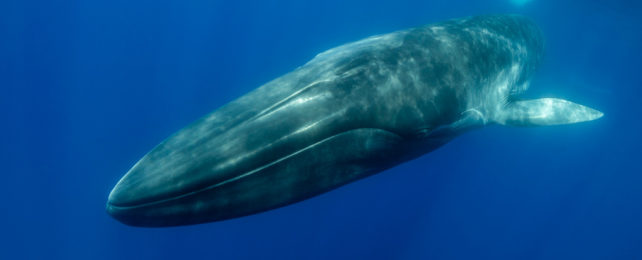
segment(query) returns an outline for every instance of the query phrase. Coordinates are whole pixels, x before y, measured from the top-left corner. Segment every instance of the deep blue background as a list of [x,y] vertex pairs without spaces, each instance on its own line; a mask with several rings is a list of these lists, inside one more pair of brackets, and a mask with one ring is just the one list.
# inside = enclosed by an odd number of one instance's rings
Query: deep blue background
[[[349,259],[642,259],[642,171],[640,153],[642,126],[641,111],[642,19],[639,1],[605,1],[598,2],[534,0],[520,7],[507,0],[485,1],[375,1],[326,0],[309,3],[300,0],[278,1],[172,1],[160,0],[33,1],[7,0],[0,2],[0,164],[0,259]],[[150,229],[127,227],[110,218],[103,210],[109,191],[128,168],[161,140],[194,120],[270,80],[296,68],[323,50],[372,35],[469,15],[504,12],[525,14],[540,24],[547,41],[547,55],[528,92],[527,97],[553,96],[572,100],[605,111],[604,119],[575,125],[541,128],[490,127],[466,134],[429,155],[301,203],[257,215],[216,223],[176,228]]]

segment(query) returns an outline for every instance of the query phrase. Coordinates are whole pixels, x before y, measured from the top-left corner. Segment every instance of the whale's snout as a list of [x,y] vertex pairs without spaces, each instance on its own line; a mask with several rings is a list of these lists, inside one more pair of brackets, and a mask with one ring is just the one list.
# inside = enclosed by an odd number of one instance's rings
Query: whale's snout
[[[379,129],[362,128],[350,130],[326,137],[299,149],[291,150],[284,156],[279,156],[260,166],[247,171],[239,171],[237,167],[218,165],[219,171],[209,171],[210,175],[216,177],[228,171],[233,172],[228,178],[214,182],[208,181],[207,186],[199,188],[194,185],[188,185],[198,173],[194,170],[178,172],[170,168],[165,172],[157,172],[161,175],[172,175],[161,178],[147,173],[146,168],[157,168],[156,164],[148,164],[144,158],[125,175],[110,193],[106,208],[107,212],[116,219],[128,225],[152,227],[194,224],[243,216],[286,205],[318,194],[346,183],[385,169],[410,157],[401,153],[405,146],[401,137],[393,133]],[[171,177],[177,181],[172,183],[157,181]],[[251,157],[251,153],[238,154],[238,158]],[[254,164],[262,158],[255,158],[245,164]],[[160,193],[152,189],[163,189],[166,193]],[[175,185],[174,191],[165,187]],[[148,191],[154,191],[153,197],[149,195]],[[289,142],[290,147],[295,146]]]

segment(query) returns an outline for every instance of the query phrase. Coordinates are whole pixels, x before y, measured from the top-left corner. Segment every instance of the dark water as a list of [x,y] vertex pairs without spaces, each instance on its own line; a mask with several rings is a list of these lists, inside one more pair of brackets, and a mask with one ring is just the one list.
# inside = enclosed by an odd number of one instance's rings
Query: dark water
[[[0,3],[0,63],[1,167],[0,259],[500,259],[642,259],[641,79],[642,9],[638,1],[532,1],[521,6],[509,1],[319,1],[310,4],[305,1],[28,1],[8,0]],[[464,135],[439,150],[414,161],[307,201],[266,213],[223,222],[177,228],[149,229],[127,227],[110,218],[103,209],[110,189],[131,165],[161,140],[192,121],[268,81],[296,68],[323,50],[364,37],[453,18],[488,13],[522,13],[539,23],[547,40],[547,55],[526,96],[530,97],[553,96],[572,100],[605,111],[604,119],[576,125],[541,128],[490,127]]]

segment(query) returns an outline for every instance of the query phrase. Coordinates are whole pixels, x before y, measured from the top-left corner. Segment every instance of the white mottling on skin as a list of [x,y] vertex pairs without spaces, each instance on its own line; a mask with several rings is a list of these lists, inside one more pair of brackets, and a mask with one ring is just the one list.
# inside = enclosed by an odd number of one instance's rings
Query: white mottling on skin
[[430,27],[430,28],[433,33],[438,33],[444,30],[444,27],[440,26],[434,26]]

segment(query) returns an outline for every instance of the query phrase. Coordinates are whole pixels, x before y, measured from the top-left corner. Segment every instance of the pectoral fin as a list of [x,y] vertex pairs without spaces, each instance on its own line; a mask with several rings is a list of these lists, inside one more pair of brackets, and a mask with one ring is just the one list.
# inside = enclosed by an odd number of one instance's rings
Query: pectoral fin
[[594,120],[603,116],[603,113],[597,110],[562,99],[548,98],[541,98],[541,99],[514,101],[507,105],[503,111],[498,114],[496,121],[501,124],[516,126],[542,126],[568,124]]

